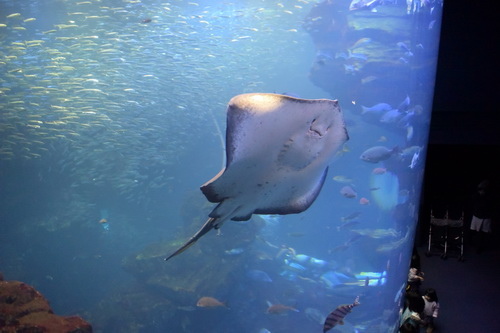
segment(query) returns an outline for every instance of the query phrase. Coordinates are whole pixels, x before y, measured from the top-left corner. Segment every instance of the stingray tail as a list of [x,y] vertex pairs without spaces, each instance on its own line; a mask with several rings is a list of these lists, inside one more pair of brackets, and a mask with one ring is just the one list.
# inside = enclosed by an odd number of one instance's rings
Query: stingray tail
[[217,226],[216,225],[217,218],[214,218],[210,217],[198,231],[182,246],[172,254],[166,258],[165,257],[165,261],[167,261],[173,257],[185,251],[197,241],[204,235]]

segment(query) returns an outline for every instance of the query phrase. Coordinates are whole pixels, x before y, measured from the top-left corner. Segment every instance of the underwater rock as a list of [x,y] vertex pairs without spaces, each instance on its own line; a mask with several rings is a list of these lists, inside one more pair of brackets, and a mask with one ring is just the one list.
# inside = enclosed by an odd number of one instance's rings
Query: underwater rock
[[[194,245],[184,257],[166,262],[164,259],[184,242],[187,237],[181,236],[174,241],[151,244],[137,254],[126,257],[122,263],[123,269],[135,277],[137,281],[146,285],[150,289],[170,299],[175,299],[188,304],[195,304],[200,295],[210,295],[231,285],[235,269],[241,266],[251,258],[248,250],[258,234],[259,224],[252,220],[247,223],[236,223],[228,224],[224,229],[224,235],[218,236],[214,233],[205,237],[204,241]],[[228,255],[226,251],[237,248],[242,252],[238,255]],[[194,220],[193,227],[199,221]],[[226,233],[232,237],[225,236]]]
[[95,332],[125,332],[129,333],[150,332],[158,332],[160,327],[168,327],[168,332],[185,332],[178,322],[183,313],[177,310],[176,306],[168,299],[159,294],[152,292],[145,286],[139,283],[130,283],[122,286],[105,297],[92,309],[86,314],[93,324]]
[[[226,257],[226,263],[222,262],[216,255],[205,255],[199,248],[188,254],[184,260],[179,260],[166,263],[164,260],[165,254],[169,253],[178,244],[158,243],[151,245],[139,254],[125,258],[122,264],[122,267],[145,285],[168,298],[180,300],[188,304],[195,303],[196,299],[196,295],[210,293],[222,288],[229,283],[229,276],[234,268],[234,265],[243,258],[238,256]],[[210,281],[209,285],[206,281]]]
[[0,327],[2,332],[62,332],[83,333],[92,332],[92,326],[80,317],[76,316],[59,316],[54,314],[48,302],[43,295],[31,286],[19,281],[4,281],[0,280]]
[[[405,6],[385,6],[377,7],[378,13],[374,14],[369,11],[349,11],[349,6],[352,2],[348,0],[322,1],[314,5],[304,21],[304,28],[309,34],[317,50],[316,56],[311,66],[309,76],[312,83],[329,93],[334,97],[344,96],[343,100],[369,102],[387,101],[393,96],[404,96],[406,92],[403,87],[409,76],[414,59],[409,55],[404,55],[410,50],[404,50],[395,42],[406,40],[411,26],[407,20],[402,19],[405,10]],[[373,100],[374,94],[378,99]],[[418,64],[423,66],[428,64]]]

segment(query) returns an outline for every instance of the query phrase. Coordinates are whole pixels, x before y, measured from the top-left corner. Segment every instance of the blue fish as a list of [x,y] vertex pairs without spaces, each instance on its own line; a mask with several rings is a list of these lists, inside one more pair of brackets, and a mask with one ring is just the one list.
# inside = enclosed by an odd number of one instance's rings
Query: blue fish
[[247,273],[247,277],[255,281],[266,282],[272,282],[272,280],[266,272],[259,270],[253,269],[255,270],[249,270]]
[[402,128],[406,128],[411,125],[412,122],[416,116],[415,110],[413,108],[405,113],[403,117],[400,118],[397,122],[397,127]]
[[353,278],[350,277],[342,273],[333,271],[328,271],[320,276],[320,281],[324,283],[327,288],[332,288],[338,285],[353,281]]
[[384,113],[380,119],[381,124],[382,123],[391,124],[395,124],[399,122],[405,115],[405,113],[400,111],[399,109],[394,109]]
[[401,102],[397,109],[402,112],[407,111],[409,107],[410,103],[411,105],[410,97],[407,95],[405,99]]
[[392,106],[386,103],[379,103],[369,107],[361,106],[362,110],[362,111],[361,115],[375,118],[378,119],[386,112],[392,110],[393,108]]
[[398,42],[396,45],[400,47],[400,49],[404,50],[402,51],[410,52],[410,48],[408,47],[406,43],[402,42]]
[[349,56],[348,57],[349,59],[353,59],[363,61],[367,61],[368,59],[368,57],[366,55],[361,53],[357,53],[349,52]]
[[297,263],[289,260],[287,259],[284,260],[286,266],[287,266],[286,268],[292,271],[298,272],[302,272],[306,271],[306,268],[300,264]]
[[329,263],[324,260],[311,257],[309,261],[309,265],[314,268],[320,268],[324,267]]
[[350,11],[359,10],[369,10],[372,12],[376,12],[376,6],[380,5],[380,0],[353,0],[350,4],[349,9]]

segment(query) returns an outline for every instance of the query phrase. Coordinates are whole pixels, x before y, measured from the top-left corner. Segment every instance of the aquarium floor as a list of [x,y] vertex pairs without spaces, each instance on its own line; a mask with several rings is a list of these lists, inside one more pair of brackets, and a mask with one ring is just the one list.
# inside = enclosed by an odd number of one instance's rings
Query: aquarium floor
[[500,316],[498,312],[500,308],[500,237],[497,233],[492,239],[490,247],[479,254],[473,246],[468,246],[467,240],[464,249],[464,261],[460,262],[456,256],[450,256],[446,259],[441,259],[439,255],[434,255],[429,257],[425,255],[427,247],[424,243],[418,248],[421,259],[421,268],[425,275],[425,279],[422,285],[422,292],[427,288],[434,288],[438,294],[440,306],[439,315],[435,322],[435,333],[462,332],[484,333],[489,332],[500,332]]

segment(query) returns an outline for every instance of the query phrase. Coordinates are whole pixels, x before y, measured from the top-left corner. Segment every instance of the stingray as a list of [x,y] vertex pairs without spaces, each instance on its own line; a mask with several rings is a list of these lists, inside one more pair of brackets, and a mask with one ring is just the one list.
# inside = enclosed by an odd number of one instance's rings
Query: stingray
[[282,215],[299,213],[308,209],[317,197],[324,183],[329,164],[338,150],[348,139],[342,112],[336,100],[321,99],[309,100],[276,94],[262,93],[236,95],[229,102],[227,110],[226,143],[226,166],[213,178],[201,186],[201,190],[209,202],[219,203],[211,212],[205,224],[181,247],[164,260],[167,260],[183,252],[212,229],[219,229],[225,221],[248,221],[253,214],[275,214]]

